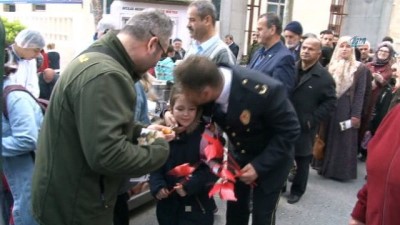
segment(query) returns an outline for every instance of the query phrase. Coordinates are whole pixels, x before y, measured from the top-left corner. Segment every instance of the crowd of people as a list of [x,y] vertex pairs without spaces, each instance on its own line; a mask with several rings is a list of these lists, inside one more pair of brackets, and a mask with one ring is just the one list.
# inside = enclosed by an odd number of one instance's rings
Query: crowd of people
[[[209,1],[198,0],[190,3],[187,11],[188,21],[187,26],[192,42],[185,51],[181,38],[171,39],[173,23],[164,12],[153,9],[146,9],[134,15],[120,31],[101,20],[95,36],[95,42],[71,61],[59,76],[60,56],[53,43],[49,43],[45,52],[45,39],[38,31],[27,29],[20,32],[11,46],[7,47],[9,57],[17,67],[5,76],[3,89],[7,94],[4,103],[2,141],[3,170],[1,204],[4,224],[104,224],[129,225],[128,192],[129,178],[150,174],[149,183],[150,192],[157,201],[157,220],[160,225],[192,224],[212,225],[217,207],[209,192],[215,183],[228,183],[233,181],[221,178],[221,171],[215,169],[216,162],[209,163],[207,152],[208,134],[228,149],[218,163],[229,158],[240,168],[233,172],[235,181],[231,188],[237,201],[227,201],[226,221],[227,225],[247,225],[251,217],[252,225],[275,224],[278,201],[285,195],[289,204],[296,204],[306,192],[310,166],[325,178],[345,182],[357,178],[357,160],[367,161],[366,185],[358,192],[358,200],[351,215],[349,225],[400,223],[397,213],[400,180],[394,171],[398,160],[398,128],[400,93],[400,63],[395,61],[396,52],[388,36],[374,48],[366,41],[355,46],[352,36],[340,36],[329,30],[324,30],[319,35],[304,32],[300,21],[290,21],[284,28],[278,15],[270,12],[260,15],[247,52],[246,66],[236,65],[240,47],[235,43],[232,35],[227,33],[222,40],[216,29],[217,8]],[[172,86],[168,107],[160,113],[161,122],[149,119],[148,93],[152,80],[164,81]],[[323,159],[314,159],[312,151],[316,135],[322,138],[325,145]],[[170,172],[185,164],[190,164],[192,169],[189,175],[182,177]],[[37,99],[50,100],[48,107],[43,110]],[[22,86],[25,91],[6,91],[16,85]],[[288,179],[291,183],[288,194],[282,194],[287,191]],[[138,142],[145,136],[146,143]]]

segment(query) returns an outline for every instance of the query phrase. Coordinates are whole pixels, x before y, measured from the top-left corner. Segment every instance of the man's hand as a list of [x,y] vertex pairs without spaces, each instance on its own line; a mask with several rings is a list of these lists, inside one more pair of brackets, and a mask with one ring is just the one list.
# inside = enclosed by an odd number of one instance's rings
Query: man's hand
[[[168,127],[161,125],[156,124],[152,124],[147,127],[147,129],[152,130],[158,131],[156,133],[155,139],[156,138],[162,138],[169,142],[170,141],[174,139],[175,139],[175,132]],[[166,132],[167,130],[171,132]]]
[[167,126],[172,127],[177,127],[178,125],[174,117],[170,111],[165,111],[164,116],[164,120]]
[[349,225],[365,225],[365,224],[353,218],[351,218],[349,222]]
[[250,163],[241,169],[241,175],[239,176],[240,180],[246,184],[252,184],[258,177],[258,175],[253,166]]

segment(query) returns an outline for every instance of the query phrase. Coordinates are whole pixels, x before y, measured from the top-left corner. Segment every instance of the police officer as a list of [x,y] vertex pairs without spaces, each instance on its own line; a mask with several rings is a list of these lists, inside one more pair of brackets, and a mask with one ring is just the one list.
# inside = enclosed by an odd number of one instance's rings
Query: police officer
[[177,83],[182,86],[183,91],[190,100],[199,105],[207,103],[214,102],[211,116],[215,121],[227,134],[231,143],[230,153],[241,167],[239,179],[235,184],[235,190],[236,202],[230,201],[227,206],[226,223],[230,225],[248,225],[250,211],[249,207],[250,195],[253,186],[253,194],[252,199],[253,205],[252,217],[253,225],[275,224],[275,212],[279,201],[280,191],[292,165],[294,157],[294,144],[300,132],[300,126],[295,112],[287,96],[285,88],[281,83],[268,76],[264,76],[259,72],[236,66],[218,66],[206,58],[199,56],[192,56],[176,67],[175,74]]

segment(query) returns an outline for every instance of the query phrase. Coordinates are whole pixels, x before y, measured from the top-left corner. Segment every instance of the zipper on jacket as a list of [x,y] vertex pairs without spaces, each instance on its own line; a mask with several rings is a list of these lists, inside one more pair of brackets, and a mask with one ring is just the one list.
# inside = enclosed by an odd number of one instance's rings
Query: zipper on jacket
[[104,192],[105,194],[104,176],[105,175],[100,175],[99,180],[100,194],[100,198],[102,203],[104,207],[104,208],[108,208],[109,207],[107,203],[106,205],[105,197]]
[[204,207],[200,201],[197,195],[195,198],[197,203],[198,203],[199,206],[203,214],[207,213],[206,212]]

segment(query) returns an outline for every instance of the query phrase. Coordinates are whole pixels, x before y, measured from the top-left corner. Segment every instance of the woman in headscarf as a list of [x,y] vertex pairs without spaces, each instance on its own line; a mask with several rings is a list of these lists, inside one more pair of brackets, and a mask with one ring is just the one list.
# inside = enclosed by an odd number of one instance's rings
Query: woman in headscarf
[[328,68],[336,83],[336,92],[338,100],[336,109],[333,113],[327,125],[326,132],[326,144],[325,155],[322,163],[322,167],[319,173],[325,177],[342,181],[356,178],[357,174],[357,153],[358,129],[360,126],[361,113],[364,99],[367,75],[368,69],[361,63],[355,60],[355,49],[351,45],[351,37],[344,36],[340,38],[334,51],[330,62]]
[[[372,114],[376,105],[386,94],[384,92],[387,87],[387,93],[391,94],[392,90],[392,85],[391,81],[392,75],[392,65],[394,54],[394,50],[392,46],[389,42],[384,42],[379,45],[372,61],[366,65],[371,72],[373,77],[372,85],[372,89],[371,96],[368,103],[368,109],[369,120],[373,119]],[[378,110],[383,110],[383,112],[375,112],[381,116],[380,121],[386,113],[389,105],[385,107]],[[373,132],[376,130],[377,126],[373,126]]]

